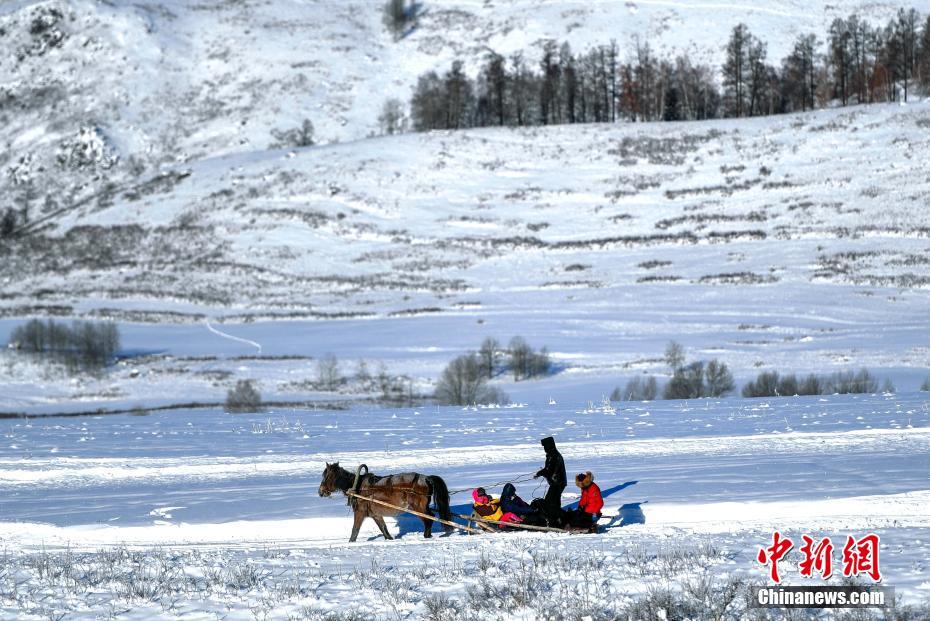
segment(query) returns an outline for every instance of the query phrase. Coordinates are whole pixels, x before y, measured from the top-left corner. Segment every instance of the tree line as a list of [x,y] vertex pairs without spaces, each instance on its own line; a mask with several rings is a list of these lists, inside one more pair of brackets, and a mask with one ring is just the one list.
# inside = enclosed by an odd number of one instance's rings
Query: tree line
[[[827,375],[810,374],[800,378],[794,373],[780,373],[776,371],[763,371],[743,386],[740,394],[747,398],[785,396],[874,393],[879,391],[879,381],[865,368],[857,372],[843,371]],[[726,364],[716,359],[686,363],[684,346],[672,340],[666,346],[663,358],[672,375],[661,391],[661,398],[667,400],[723,397],[737,388],[732,373]],[[652,401],[659,397],[660,393],[656,376],[632,377],[622,390],[617,386],[610,395],[611,401]],[[881,391],[893,393],[895,389],[890,379],[885,378]],[[930,391],[930,378],[926,378],[920,390]]]
[[[726,46],[724,63],[720,68],[694,62],[687,54],[666,58],[656,54],[649,44],[635,37],[624,58],[616,41],[575,54],[568,43],[545,41],[538,64],[529,63],[521,51],[508,57],[489,51],[475,80],[467,76],[459,59],[443,75],[431,70],[420,76],[410,102],[410,117],[414,131],[495,126],[517,126],[599,122],[700,120],[727,117],[760,116],[819,108],[834,102],[845,104],[908,100],[915,90],[930,91],[930,16],[924,18],[914,9],[902,9],[883,26],[874,26],[857,15],[835,19],[821,38],[811,32],[797,36],[788,55],[778,64],[768,62],[768,44],[752,34],[745,24],[734,26]],[[384,133],[400,131],[397,100],[388,100],[380,119]]]
[[74,321],[70,324],[49,319],[45,321],[33,319],[13,330],[8,345],[13,349],[38,355],[65,363],[72,371],[81,368],[93,370],[106,366],[113,358],[120,345],[120,334],[116,324],[108,322],[97,323],[81,321]]

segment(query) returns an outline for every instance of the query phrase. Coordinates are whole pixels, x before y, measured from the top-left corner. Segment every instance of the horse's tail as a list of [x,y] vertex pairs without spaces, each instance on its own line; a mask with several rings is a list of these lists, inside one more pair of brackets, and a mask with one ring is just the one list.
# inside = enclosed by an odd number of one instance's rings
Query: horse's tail
[[[446,484],[442,478],[435,475],[426,477],[432,486],[433,492],[433,501],[438,509],[440,518],[447,521],[452,521],[452,516],[450,506],[450,495]],[[453,527],[444,524],[445,531],[450,531]]]

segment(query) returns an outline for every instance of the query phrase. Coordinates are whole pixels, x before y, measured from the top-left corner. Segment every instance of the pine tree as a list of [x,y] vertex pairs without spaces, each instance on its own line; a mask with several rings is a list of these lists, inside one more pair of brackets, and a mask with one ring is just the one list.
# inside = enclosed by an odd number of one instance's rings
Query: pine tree
[[763,42],[750,35],[748,39],[747,51],[748,81],[747,87],[749,99],[749,116],[754,116],[771,113],[765,105],[765,101],[768,97],[768,88],[769,82],[768,67],[765,62],[767,54],[767,47]]
[[533,92],[535,81],[530,71],[527,67],[521,52],[517,52],[511,58],[511,74],[509,100],[511,104],[516,125],[521,126],[531,124],[532,112],[531,102],[535,99]]
[[489,108],[489,116],[492,123],[502,126],[506,124],[508,77],[506,71],[504,57],[491,51],[487,58],[483,73]]
[[914,8],[907,10],[900,8],[898,12],[895,27],[895,36],[899,49],[900,59],[899,76],[903,82],[904,92],[904,101],[907,103],[910,79],[916,72],[916,68],[919,55],[918,50],[918,36],[917,32],[918,14]]
[[847,21],[848,32],[850,33],[850,50],[852,58],[852,88],[856,91],[857,103],[861,104],[868,99],[868,77],[871,71],[872,60],[869,54],[870,42],[873,36],[872,31],[868,23],[859,19],[858,15],[851,15]]
[[920,41],[918,55],[918,78],[921,85],[926,89],[930,90],[930,16],[928,16],[923,26]]
[[472,84],[464,73],[462,61],[456,60],[449,71],[445,74],[443,82],[444,86],[444,104],[446,119],[445,127],[449,129],[458,129],[471,127],[471,112],[474,102],[474,94]]
[[564,108],[564,114],[560,116],[568,123],[573,123],[577,122],[576,110],[577,106],[578,84],[577,72],[575,63],[575,59],[571,52],[570,44],[566,43],[561,46],[559,54],[561,80],[560,81],[560,93],[561,107]]
[[722,69],[723,73],[723,81],[728,115],[739,117],[744,115],[745,84],[747,79],[749,46],[751,36],[746,25],[740,22],[733,30],[726,48],[726,58]]
[[837,17],[831,24],[829,32],[829,56],[830,64],[833,70],[834,82],[834,94],[841,99],[843,105],[847,105],[851,70],[853,64],[852,59],[851,42],[853,37],[848,22]]
[[433,70],[419,77],[411,102],[411,116],[415,131],[427,131],[435,129],[447,129],[443,107],[443,86],[439,77]]
[[540,93],[540,123],[545,124],[551,124],[558,123],[558,105],[557,101],[559,86],[560,69],[556,49],[556,42],[548,39],[543,46],[543,53],[540,62],[542,83]]
[[783,66],[783,90],[791,108],[803,110],[814,108],[817,85],[816,51],[817,43],[815,35],[800,35],[796,40],[792,51],[785,60]]

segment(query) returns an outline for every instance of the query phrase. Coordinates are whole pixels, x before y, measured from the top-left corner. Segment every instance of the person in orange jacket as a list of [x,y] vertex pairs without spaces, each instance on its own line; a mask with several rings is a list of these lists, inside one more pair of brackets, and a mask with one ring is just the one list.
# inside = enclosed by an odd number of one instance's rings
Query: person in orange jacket
[[589,471],[583,474],[579,473],[575,479],[576,484],[582,491],[577,510],[566,511],[566,522],[568,526],[584,528],[594,528],[601,515],[601,511],[604,504],[599,486],[594,482],[592,473]]

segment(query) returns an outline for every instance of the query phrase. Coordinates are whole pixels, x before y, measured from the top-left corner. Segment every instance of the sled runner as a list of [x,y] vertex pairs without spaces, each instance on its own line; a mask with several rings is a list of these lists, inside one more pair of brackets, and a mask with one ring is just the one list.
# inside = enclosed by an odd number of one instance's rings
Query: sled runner
[[458,513],[454,516],[462,519],[467,520],[470,527],[473,526],[480,529],[484,532],[497,532],[506,531],[512,529],[520,529],[541,532],[547,532],[581,534],[598,533],[599,530],[596,524],[587,528],[573,527],[558,528],[546,526],[538,526],[512,522],[493,520],[489,520],[473,512],[469,517]]

